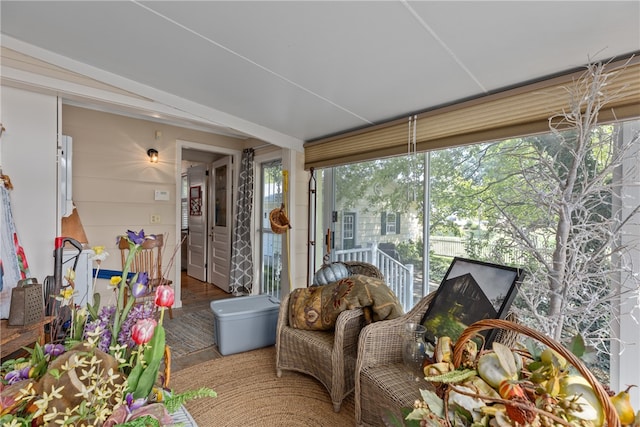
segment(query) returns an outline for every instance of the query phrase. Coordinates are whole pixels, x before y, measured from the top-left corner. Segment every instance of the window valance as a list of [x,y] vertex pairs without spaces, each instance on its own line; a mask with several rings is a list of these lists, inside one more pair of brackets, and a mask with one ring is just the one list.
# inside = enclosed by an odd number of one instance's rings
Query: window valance
[[[418,114],[415,136],[417,151],[425,151],[473,143],[484,142],[547,132],[549,128],[549,117],[568,108],[567,88],[574,84],[584,74],[584,70],[557,77]],[[403,154],[407,152],[409,118],[392,121],[305,144],[305,169],[334,166]],[[608,91],[619,94],[600,113],[599,122],[604,123],[640,117],[640,62],[637,57],[629,60],[607,64],[607,71],[616,72]]]

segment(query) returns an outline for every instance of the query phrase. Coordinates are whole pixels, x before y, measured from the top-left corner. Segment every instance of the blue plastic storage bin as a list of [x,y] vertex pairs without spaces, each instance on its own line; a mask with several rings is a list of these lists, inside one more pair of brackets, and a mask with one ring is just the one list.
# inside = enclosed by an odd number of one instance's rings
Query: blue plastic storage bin
[[276,328],[280,302],[279,300],[269,295],[255,295],[213,301],[209,304],[214,315],[214,339],[222,356],[251,350],[276,344]]

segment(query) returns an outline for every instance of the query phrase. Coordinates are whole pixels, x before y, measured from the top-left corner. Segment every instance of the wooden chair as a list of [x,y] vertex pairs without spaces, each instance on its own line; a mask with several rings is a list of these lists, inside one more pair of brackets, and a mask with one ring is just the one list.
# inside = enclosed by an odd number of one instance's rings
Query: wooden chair
[[[129,271],[131,273],[147,272],[149,279],[149,293],[140,297],[136,298],[136,302],[143,302],[154,298],[156,288],[161,285],[172,286],[172,281],[164,278],[162,275],[162,250],[164,246],[163,234],[157,234],[155,239],[148,239],[143,242],[142,248],[135,256],[130,266]],[[129,254],[129,243],[126,238],[121,237],[119,241],[119,245],[122,267],[123,269]],[[173,318],[171,306],[169,309],[169,315],[171,319]]]

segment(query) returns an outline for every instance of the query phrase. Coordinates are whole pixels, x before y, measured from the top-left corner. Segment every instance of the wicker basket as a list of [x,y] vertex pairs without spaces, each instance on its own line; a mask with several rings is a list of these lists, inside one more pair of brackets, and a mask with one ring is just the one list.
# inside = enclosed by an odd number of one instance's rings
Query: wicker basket
[[608,427],[620,427],[621,425],[617,412],[611,403],[608,394],[596,378],[577,357],[558,342],[542,334],[535,330],[514,322],[498,319],[486,319],[474,323],[465,329],[458,339],[454,349],[453,363],[456,368],[460,366],[462,360],[464,344],[479,332],[496,328],[515,332],[532,338],[544,344],[557,352],[561,355],[580,372],[580,373],[591,385],[602,406]]
[[274,233],[278,234],[282,234],[291,228],[289,221],[284,209],[284,204],[280,208],[276,208],[271,211],[269,215],[270,223],[271,228]]

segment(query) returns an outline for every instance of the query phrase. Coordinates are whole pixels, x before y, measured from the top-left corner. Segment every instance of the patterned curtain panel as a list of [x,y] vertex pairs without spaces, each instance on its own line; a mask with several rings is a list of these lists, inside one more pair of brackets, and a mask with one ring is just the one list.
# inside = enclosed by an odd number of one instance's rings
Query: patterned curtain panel
[[252,250],[250,238],[251,230],[250,226],[253,208],[254,176],[253,177],[254,149],[245,149],[242,156],[240,173],[238,187],[238,196],[236,202],[236,208],[237,216],[236,225],[233,232],[231,264],[230,279],[230,291],[235,295],[242,295],[251,294],[253,283],[253,267]]

